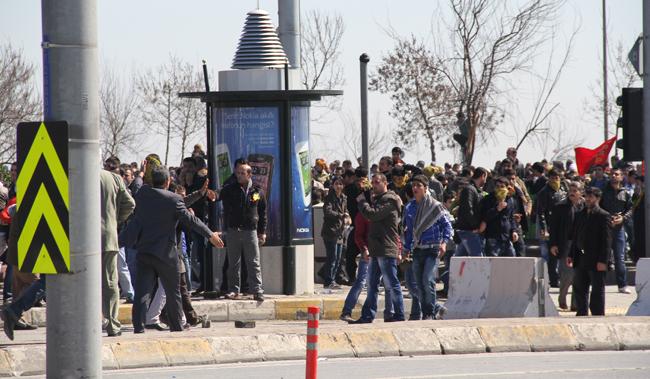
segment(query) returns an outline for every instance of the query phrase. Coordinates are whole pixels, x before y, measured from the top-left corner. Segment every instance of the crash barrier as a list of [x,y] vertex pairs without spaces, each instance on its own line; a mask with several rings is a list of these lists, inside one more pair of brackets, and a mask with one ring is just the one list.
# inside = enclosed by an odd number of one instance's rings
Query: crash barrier
[[635,279],[637,298],[630,306],[626,314],[628,316],[650,316],[650,288],[646,286],[650,283],[650,258],[640,258],[636,265],[636,275]]
[[450,283],[447,301],[445,305],[447,312],[444,319],[489,318],[526,317],[538,317],[559,316],[558,312],[548,293],[547,269],[545,263],[541,258],[523,257],[519,258],[507,257],[452,257],[450,268]]
[[308,308],[308,314],[306,346],[306,379],[317,379],[318,346],[318,339],[319,331],[318,333],[320,311],[319,307],[312,306]]

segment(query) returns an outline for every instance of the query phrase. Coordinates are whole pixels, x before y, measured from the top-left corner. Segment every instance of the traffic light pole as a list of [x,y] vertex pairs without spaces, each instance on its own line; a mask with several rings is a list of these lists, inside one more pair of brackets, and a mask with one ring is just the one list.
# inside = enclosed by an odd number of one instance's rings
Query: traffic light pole
[[43,83],[44,117],[45,121],[66,120],[69,125],[69,187],[70,273],[47,276],[46,289],[47,294],[46,375],[50,378],[102,378],[101,308],[101,268],[99,150],[99,91],[97,45],[97,0],[42,0],[43,56]]
[[[646,165],[650,164],[650,68],[648,62],[650,62],[650,48],[644,48],[643,51],[643,132],[643,159]],[[645,256],[650,257],[647,251],[650,244],[650,181],[646,178],[644,182],[644,193],[643,200],[645,208],[645,245],[646,247]],[[650,46],[650,2],[644,0],[643,5],[643,46]]]

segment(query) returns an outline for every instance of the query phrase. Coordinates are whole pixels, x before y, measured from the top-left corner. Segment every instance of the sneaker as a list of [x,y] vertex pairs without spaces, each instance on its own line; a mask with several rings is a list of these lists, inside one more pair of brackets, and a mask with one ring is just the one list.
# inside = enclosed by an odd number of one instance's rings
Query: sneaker
[[438,309],[434,317],[435,320],[442,320],[447,312],[447,308],[446,307],[441,305]]
[[622,287],[619,287],[618,292],[621,293],[627,294],[631,294],[633,292],[626,286]]
[[329,289],[341,289],[341,286],[339,284],[332,282],[334,283],[332,283],[328,286],[326,287]]
[[232,292],[225,294],[225,298],[231,300],[238,300],[240,298],[238,293]]
[[256,293],[254,296],[254,300],[258,302],[263,302],[265,299],[263,293],[259,292],[261,293]]
[[38,326],[31,324],[27,322],[21,318],[15,324],[14,330],[33,330],[38,329]]
[[342,322],[343,321],[350,323],[355,320],[350,316],[352,315],[349,314],[341,314],[339,318]]

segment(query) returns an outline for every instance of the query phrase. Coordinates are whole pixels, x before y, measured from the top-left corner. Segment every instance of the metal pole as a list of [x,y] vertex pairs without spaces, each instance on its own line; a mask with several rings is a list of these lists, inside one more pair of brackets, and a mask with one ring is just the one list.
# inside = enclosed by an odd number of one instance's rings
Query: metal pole
[[[204,297],[210,298],[211,296],[216,298],[220,288],[216,288],[215,281],[213,250],[214,247],[209,243],[202,253],[203,255],[203,264],[202,268],[204,275]],[[206,132],[208,156],[207,162],[208,170],[209,189],[215,190],[217,178],[216,169],[211,154],[214,147],[212,143],[211,108],[210,103],[206,101]],[[212,202],[208,202],[208,224],[211,230],[215,230],[215,204]],[[210,92],[209,78],[206,61],[202,60],[202,67],[205,90],[206,94]],[[221,275],[221,273],[216,274]]]
[[282,44],[291,67],[295,69],[300,67],[301,52],[300,37],[300,0],[278,0],[278,32],[280,40]]
[[607,42],[606,19],[606,0],[602,0],[602,15],[603,41],[602,39],[603,45],[603,106],[604,128],[604,141],[608,140],[608,95],[607,54]]
[[368,103],[367,98],[368,94],[367,75],[367,65],[370,59],[366,53],[364,53],[359,57],[360,63],[360,82],[361,104],[361,128],[362,158],[363,166],[369,169],[368,133]]
[[[643,155],[646,166],[650,161],[650,70],[650,48],[646,48],[650,45],[650,5],[647,1],[643,1],[643,47],[642,51],[643,57],[643,123]],[[650,181],[646,179],[644,192],[645,220],[645,230],[646,246],[645,257],[650,257],[648,250],[648,246],[650,246]]]
[[102,378],[101,310],[100,192],[99,175],[100,165],[99,142],[99,115],[97,39],[97,0],[62,0],[56,1],[42,0],[44,96],[44,117],[46,121],[65,120],[69,125],[69,170],[71,274],[49,275],[46,286],[47,290],[46,375],[52,378]]

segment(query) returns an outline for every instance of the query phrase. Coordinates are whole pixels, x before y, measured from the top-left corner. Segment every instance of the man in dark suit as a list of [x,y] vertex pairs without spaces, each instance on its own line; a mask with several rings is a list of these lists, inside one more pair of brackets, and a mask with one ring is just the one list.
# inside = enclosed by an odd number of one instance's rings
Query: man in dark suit
[[151,170],[152,186],[143,186],[135,196],[136,204],[135,213],[125,232],[127,243],[137,250],[137,274],[135,290],[135,297],[132,316],[135,333],[143,333],[146,314],[152,295],[156,279],[160,278],[166,294],[170,331],[182,331],[181,297],[179,283],[178,253],[177,249],[176,230],[179,221],[185,226],[201,235],[217,247],[224,247],[218,233],[210,231],[207,226],[188,211],[182,198],[177,194],[167,191],[171,182],[169,171],[163,166],[158,166]]
[[[567,266],[574,268],[573,286],[577,309],[577,316],[587,316],[590,309],[592,315],[605,315],[605,278],[609,253],[612,237],[610,225],[610,215],[598,206],[603,191],[594,187],[590,187],[585,190],[585,208],[576,214],[573,232],[573,242],[574,246],[569,252],[567,259]],[[590,299],[588,299],[590,284],[592,289]]]
[[[584,202],[583,195],[584,187],[581,182],[574,181],[569,184],[569,197],[557,205],[548,224],[550,237],[549,238],[550,253],[558,258],[559,272],[559,293],[558,302],[561,309],[569,309],[566,299],[569,288],[572,284],[573,280],[574,270],[566,265],[566,258],[572,246],[572,230],[576,214],[582,210],[584,206]],[[575,294],[572,293],[570,306],[572,311],[576,311]]]

